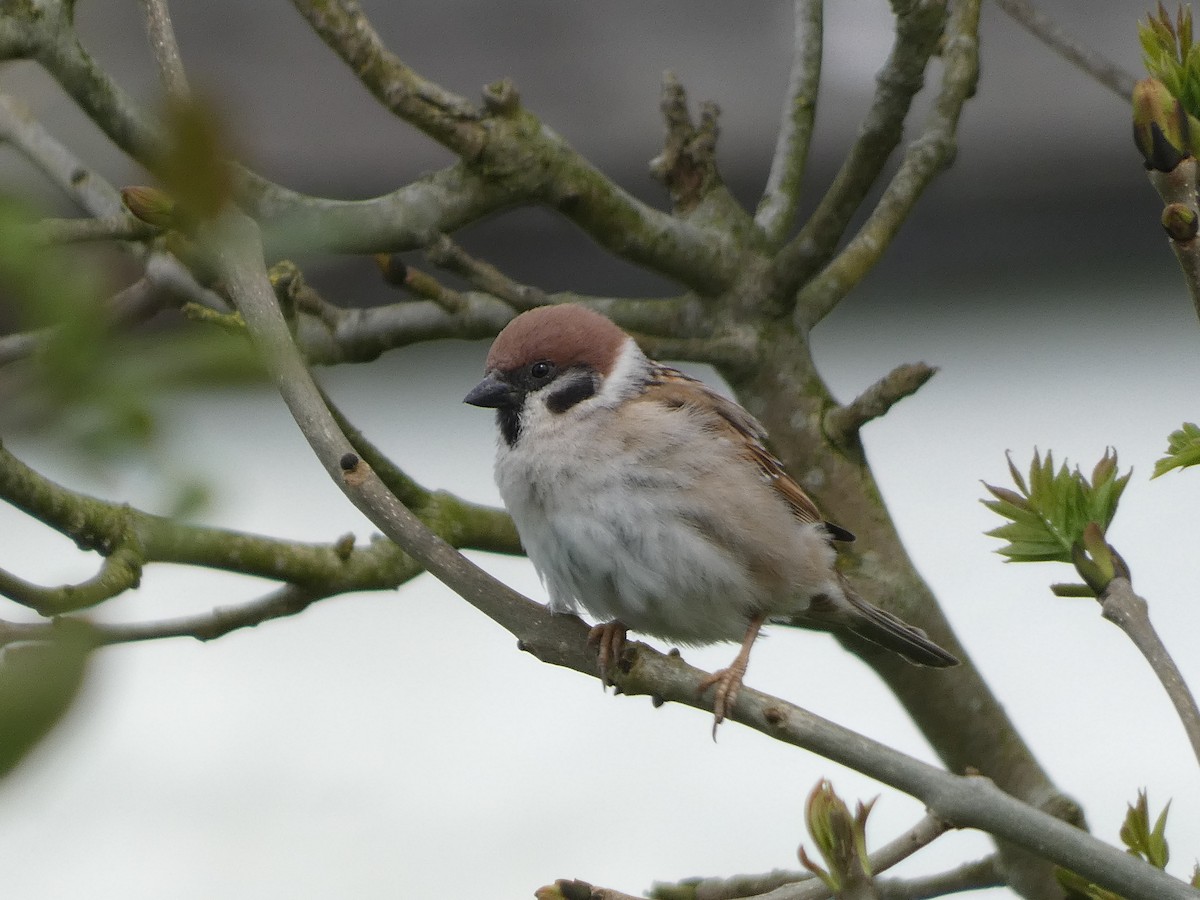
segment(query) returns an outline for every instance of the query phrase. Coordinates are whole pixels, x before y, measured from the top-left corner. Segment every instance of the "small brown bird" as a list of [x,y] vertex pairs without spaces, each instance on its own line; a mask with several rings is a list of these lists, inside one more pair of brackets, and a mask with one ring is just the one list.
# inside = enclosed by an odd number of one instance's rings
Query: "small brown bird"
[[852,632],[923,666],[947,667],[959,661],[917,629],[860,598],[835,568],[834,542],[854,539],[848,531],[824,521],[816,506],[765,446],[766,431],[745,409],[677,370],[648,359],[630,336],[602,315],[574,304],[536,308],[518,316],[498,335],[488,355],[485,378],[464,398],[468,404],[496,409],[500,435],[494,472],[500,493],[557,612],[584,610],[604,623],[593,629],[603,675],[621,654],[627,629],[686,645],[742,641],[734,663],[707,678],[704,688],[714,688],[714,728],[733,711],[754,641],[766,620],[795,618],[812,628]]

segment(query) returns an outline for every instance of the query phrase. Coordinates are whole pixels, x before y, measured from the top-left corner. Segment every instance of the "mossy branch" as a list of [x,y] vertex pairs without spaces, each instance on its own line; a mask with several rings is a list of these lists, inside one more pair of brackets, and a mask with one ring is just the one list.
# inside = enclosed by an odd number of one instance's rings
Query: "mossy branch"
[[802,183],[815,122],[817,98],[821,76],[824,29],[823,18],[824,0],[794,0],[794,55],[775,148],[767,184],[755,215],[755,221],[773,246],[778,246],[795,223]]
[[489,183],[504,186],[515,201],[541,203],[559,211],[617,256],[653,269],[694,289],[712,292],[730,284],[736,274],[738,247],[724,229],[701,227],[644,205],[603,175],[519,104],[511,85],[503,82],[505,102],[496,102],[498,87],[485,94],[483,115],[464,99],[425,79],[388,51],[355,0],[292,0],[316,32],[353,69],[361,81],[384,106],[459,155],[472,172],[483,174]]
[[777,255],[773,266],[788,293],[796,290],[833,257],[836,246],[900,140],[912,100],[924,83],[924,73],[941,37],[946,16],[946,0],[921,0],[897,16],[895,40],[890,55],[877,76],[877,87],[871,107],[860,128],[859,135],[834,179],[816,209],[797,234]]
[[[965,102],[974,92],[979,71],[978,33],[980,0],[963,0],[955,5],[948,22],[942,47],[943,75],[940,90],[921,135],[909,145],[899,167],[865,224],[843,250],[815,277],[802,288],[797,297],[796,312],[797,324],[804,329],[810,328],[826,316],[849,291],[874,267],[931,181],[952,158],[955,151],[958,120]],[[805,269],[792,271],[792,277]]]

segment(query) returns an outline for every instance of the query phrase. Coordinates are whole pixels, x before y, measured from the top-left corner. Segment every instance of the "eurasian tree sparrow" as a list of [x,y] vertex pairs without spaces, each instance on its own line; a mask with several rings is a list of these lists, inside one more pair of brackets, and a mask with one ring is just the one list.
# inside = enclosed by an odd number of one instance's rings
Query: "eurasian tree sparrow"
[[847,531],[824,521],[816,506],[765,446],[765,430],[746,410],[679,371],[648,359],[630,336],[601,314],[573,304],[531,309],[512,320],[496,338],[487,357],[485,378],[466,395],[465,403],[496,409],[500,435],[495,467],[497,485],[527,553],[548,590],[552,611],[584,610],[605,623],[592,629],[603,678],[622,652],[626,629],[688,646],[741,640],[741,650],[731,665],[707,678],[702,689],[714,688],[714,729],[734,708],[754,640],[765,621],[781,617],[823,630],[852,632],[923,666],[953,666],[959,661],[912,626],[860,598],[836,569],[833,541],[854,540]]

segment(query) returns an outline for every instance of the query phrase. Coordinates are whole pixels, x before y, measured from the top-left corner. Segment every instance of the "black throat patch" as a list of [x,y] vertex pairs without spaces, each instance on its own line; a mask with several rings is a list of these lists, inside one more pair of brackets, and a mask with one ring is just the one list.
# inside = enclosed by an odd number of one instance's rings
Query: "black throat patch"
[[497,408],[497,422],[502,436],[507,446],[512,447],[516,444],[520,433],[519,408],[507,406]]

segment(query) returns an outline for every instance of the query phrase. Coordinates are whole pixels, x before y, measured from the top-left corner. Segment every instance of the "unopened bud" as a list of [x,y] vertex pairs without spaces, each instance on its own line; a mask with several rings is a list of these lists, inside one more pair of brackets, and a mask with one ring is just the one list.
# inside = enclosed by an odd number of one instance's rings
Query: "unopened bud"
[[1148,168],[1164,172],[1172,172],[1182,159],[1190,155],[1190,136],[1189,117],[1178,99],[1172,95],[1164,83],[1153,77],[1136,82],[1132,96],[1134,141]]
[[1171,203],[1164,208],[1161,220],[1164,229],[1172,240],[1181,243],[1195,238],[1200,228],[1200,218],[1194,210],[1181,203]]
[[175,204],[173,199],[163,191],[149,186],[130,186],[122,189],[120,193],[124,204],[135,217],[146,223],[162,229],[169,229],[175,226]]

